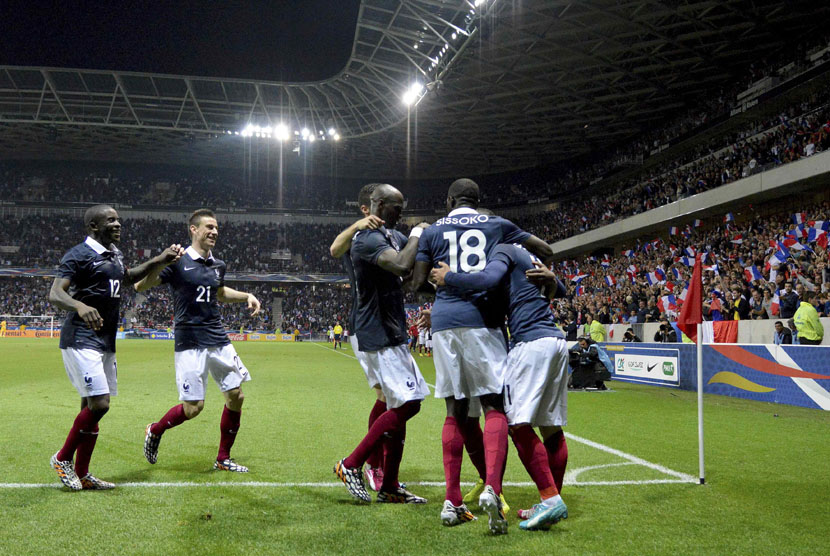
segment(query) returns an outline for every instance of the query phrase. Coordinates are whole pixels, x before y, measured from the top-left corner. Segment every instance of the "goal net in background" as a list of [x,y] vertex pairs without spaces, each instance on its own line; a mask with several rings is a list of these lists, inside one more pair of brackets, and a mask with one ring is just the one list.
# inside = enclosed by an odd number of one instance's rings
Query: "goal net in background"
[[[53,315],[28,315],[0,314],[0,337],[54,338],[59,337],[61,323],[61,319]],[[5,330],[2,323],[5,322]]]

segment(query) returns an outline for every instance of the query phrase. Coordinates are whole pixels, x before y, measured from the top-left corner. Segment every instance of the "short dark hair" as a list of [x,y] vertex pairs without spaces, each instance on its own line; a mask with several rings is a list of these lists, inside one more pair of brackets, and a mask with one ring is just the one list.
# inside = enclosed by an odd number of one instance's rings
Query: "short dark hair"
[[198,226],[201,219],[205,217],[216,218],[214,212],[210,209],[204,208],[195,210],[189,217],[188,222],[188,228],[191,226]]
[[783,328],[783,325],[781,321],[779,320],[774,323],[774,325],[781,325]]
[[476,208],[480,201],[480,192],[478,184],[472,180],[467,178],[461,178],[452,183],[448,191],[448,196],[456,200],[456,204],[463,203],[472,205]]
[[382,184],[378,183],[370,183],[365,185],[360,189],[358,197],[358,209],[360,206],[364,206],[371,207],[371,196],[375,189]]

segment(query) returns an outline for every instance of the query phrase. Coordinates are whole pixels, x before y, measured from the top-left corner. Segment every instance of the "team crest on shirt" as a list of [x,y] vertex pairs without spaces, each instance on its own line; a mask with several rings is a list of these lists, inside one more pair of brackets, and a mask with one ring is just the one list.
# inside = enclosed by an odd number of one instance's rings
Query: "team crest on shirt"
[[389,231],[387,231],[387,238],[388,238],[390,242],[392,247],[397,251],[395,252],[400,252],[400,246],[396,237],[396,236]]
[[220,278],[220,272],[219,268],[215,268],[212,270],[214,270],[217,280]]

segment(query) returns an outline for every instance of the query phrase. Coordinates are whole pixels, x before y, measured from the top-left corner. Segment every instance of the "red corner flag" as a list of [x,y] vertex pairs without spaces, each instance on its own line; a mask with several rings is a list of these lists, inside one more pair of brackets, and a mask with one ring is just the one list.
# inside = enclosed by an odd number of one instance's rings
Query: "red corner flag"
[[702,289],[701,266],[701,256],[698,252],[695,257],[695,261],[690,285],[680,314],[677,323],[677,327],[693,341],[697,343],[697,324],[702,322]]

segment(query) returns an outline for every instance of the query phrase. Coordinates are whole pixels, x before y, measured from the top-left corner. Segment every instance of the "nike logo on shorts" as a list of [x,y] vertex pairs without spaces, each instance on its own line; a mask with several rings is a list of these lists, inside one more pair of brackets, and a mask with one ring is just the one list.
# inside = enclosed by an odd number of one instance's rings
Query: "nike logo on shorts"
[[92,265],[94,267],[100,266],[100,265],[105,263],[107,261],[100,261],[96,262],[93,262]]
[[186,271],[191,270],[197,268],[195,267],[189,267],[185,266],[184,269]]

